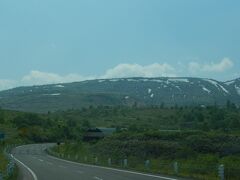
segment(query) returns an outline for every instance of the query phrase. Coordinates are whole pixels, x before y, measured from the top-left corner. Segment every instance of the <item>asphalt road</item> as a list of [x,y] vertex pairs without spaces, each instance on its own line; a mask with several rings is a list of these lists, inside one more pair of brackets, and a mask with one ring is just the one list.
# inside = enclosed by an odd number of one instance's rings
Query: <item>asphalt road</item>
[[34,145],[27,145],[18,147],[13,150],[12,154],[16,161],[20,170],[20,175],[19,180],[177,180],[173,178],[161,176],[157,176],[149,174],[145,174],[116,169],[94,166],[71,162],[60,159],[48,155],[43,151],[47,148],[55,144],[36,144]]

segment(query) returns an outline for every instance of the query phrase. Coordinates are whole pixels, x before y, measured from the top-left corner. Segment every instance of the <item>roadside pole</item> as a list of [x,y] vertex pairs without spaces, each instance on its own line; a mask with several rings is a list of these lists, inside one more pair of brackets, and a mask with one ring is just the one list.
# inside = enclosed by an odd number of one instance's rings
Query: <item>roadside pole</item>
[[224,166],[222,163],[218,168],[218,174],[220,178],[220,180],[224,180],[225,179],[224,174],[225,174],[224,171]]

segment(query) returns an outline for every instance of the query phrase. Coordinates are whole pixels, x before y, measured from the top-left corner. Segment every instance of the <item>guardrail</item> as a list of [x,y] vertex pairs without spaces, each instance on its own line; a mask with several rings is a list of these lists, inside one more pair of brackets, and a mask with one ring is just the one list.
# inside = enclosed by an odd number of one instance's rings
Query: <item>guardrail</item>
[[141,161],[141,162],[130,159],[118,159],[98,157],[93,155],[83,156],[78,155],[62,154],[55,152],[48,148],[47,153],[53,156],[64,159],[77,162],[102,166],[118,168],[141,171],[141,172],[161,174],[166,174],[178,177],[187,177],[197,179],[225,180],[237,180],[240,176],[240,168],[233,172],[232,168],[230,173],[229,170],[223,164],[210,166],[205,166],[197,164],[195,165],[191,165],[181,164],[180,162],[164,163],[158,163],[156,166],[156,163],[150,160]]

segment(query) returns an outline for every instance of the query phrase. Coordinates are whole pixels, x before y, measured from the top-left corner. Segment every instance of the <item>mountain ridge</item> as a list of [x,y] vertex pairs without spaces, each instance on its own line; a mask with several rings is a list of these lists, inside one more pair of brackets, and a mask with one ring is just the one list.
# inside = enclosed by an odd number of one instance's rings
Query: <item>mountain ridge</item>
[[0,91],[0,106],[3,108],[23,111],[42,112],[71,109],[69,108],[80,108],[90,106],[106,105],[110,106],[115,105],[125,105],[130,106],[134,105],[143,106],[159,106],[164,104],[166,106],[206,106],[215,104],[224,105],[229,100],[239,106],[240,104],[240,78],[223,82],[212,79],[205,78],[183,77],[163,77],[149,78],[136,77],[132,78],[122,78],[104,79],[88,80],[79,82],[50,84],[46,85],[31,86],[19,87],[3,91]]

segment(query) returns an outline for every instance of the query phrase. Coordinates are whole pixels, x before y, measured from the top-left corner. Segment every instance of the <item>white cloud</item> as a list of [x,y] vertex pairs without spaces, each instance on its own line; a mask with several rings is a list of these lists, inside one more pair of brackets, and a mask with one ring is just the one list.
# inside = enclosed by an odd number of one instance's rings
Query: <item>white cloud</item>
[[2,79],[0,79],[0,90],[2,90],[12,88],[16,86],[16,82],[12,80]]
[[32,70],[29,74],[24,76],[21,81],[23,85],[37,85],[46,84],[59,83],[63,83],[72,82],[81,81],[89,79],[93,79],[93,77],[86,77],[76,74],[70,74],[63,76],[59,75],[59,74],[44,72],[39,71],[35,70],[33,72]]
[[32,85],[39,85],[48,84],[63,83],[74,82],[88,80],[92,79],[109,78],[135,77],[150,77],[169,76],[173,77],[176,76],[175,72],[175,68],[170,65],[166,63],[162,64],[154,63],[156,64],[152,64],[144,66],[136,64],[120,64],[113,68],[106,71],[104,75],[98,76],[84,76],[77,74],[73,74],[61,75],[54,73],[44,72],[36,70],[34,70],[30,72],[22,78],[19,80],[13,81],[15,80],[1,80],[0,78],[0,90],[2,90],[25,85],[25,86]]
[[201,64],[197,62],[190,62],[188,66],[189,72],[194,73],[192,74],[196,74],[200,72],[204,72],[217,73],[223,72],[233,67],[234,63],[229,58],[225,58],[220,61],[221,62],[215,63],[212,62],[208,64]]
[[150,77],[169,76],[176,76],[175,72],[175,68],[170,65],[166,63],[162,64],[155,63],[153,64],[152,64],[144,66],[137,64],[120,64],[113,68],[106,71],[106,73],[100,78],[113,78],[132,77]]
[[[0,90],[2,90],[25,85],[40,85],[47,84],[64,83],[81,81],[93,79],[110,78],[138,77],[167,77],[184,76],[195,75],[201,76],[211,75],[211,73],[218,73],[223,72],[233,67],[234,63],[228,58],[224,58],[224,59],[217,63],[213,63],[203,64],[196,62],[191,62],[188,64],[183,64],[180,62],[173,66],[167,63],[161,63],[163,64],[156,63],[148,65],[130,64],[120,64],[112,68],[107,70],[103,75],[97,76],[83,76],[79,74],[74,74],[60,75],[55,73],[45,72],[34,70],[29,73],[18,80],[12,80],[0,79]],[[186,67],[188,67],[188,72],[186,71]]]
[[147,77],[168,76],[177,76],[174,72],[175,69],[171,66],[165,63],[166,64],[153,64],[145,66],[143,66],[136,64],[120,64],[115,67],[111,69],[107,70],[105,74],[101,76],[84,76],[77,74],[60,75],[55,73],[43,72],[35,70],[32,71],[28,74],[24,76],[21,80],[20,84],[25,85],[40,85],[44,84],[61,83],[73,82],[86,80],[104,78],[111,78],[132,77]]

